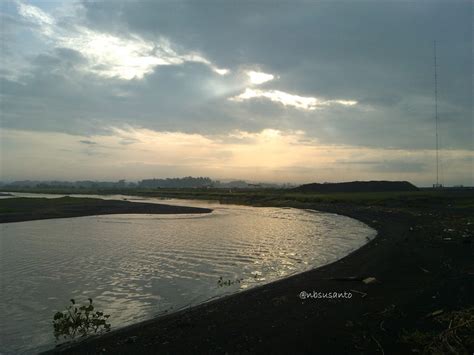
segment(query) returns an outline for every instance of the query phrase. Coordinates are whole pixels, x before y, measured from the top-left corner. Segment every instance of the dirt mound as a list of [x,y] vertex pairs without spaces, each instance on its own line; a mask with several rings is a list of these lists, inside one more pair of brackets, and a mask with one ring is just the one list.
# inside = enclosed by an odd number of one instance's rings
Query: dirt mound
[[352,181],[354,182],[332,183],[322,183],[324,184],[316,183],[304,184],[294,189],[294,191],[305,192],[330,193],[343,192],[376,192],[399,191],[416,191],[419,189],[412,184],[406,181]]

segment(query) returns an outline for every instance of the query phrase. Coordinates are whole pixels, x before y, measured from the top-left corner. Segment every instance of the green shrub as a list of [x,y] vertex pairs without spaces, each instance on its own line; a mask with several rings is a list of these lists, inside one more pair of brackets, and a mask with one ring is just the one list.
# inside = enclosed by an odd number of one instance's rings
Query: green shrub
[[75,300],[71,299],[71,304],[64,311],[55,313],[53,320],[54,335],[57,340],[61,338],[68,339],[73,339],[78,336],[86,336],[92,334],[106,332],[110,330],[111,326],[107,321],[110,316],[100,311],[94,311],[93,300],[89,298],[89,304],[80,306],[76,305]]

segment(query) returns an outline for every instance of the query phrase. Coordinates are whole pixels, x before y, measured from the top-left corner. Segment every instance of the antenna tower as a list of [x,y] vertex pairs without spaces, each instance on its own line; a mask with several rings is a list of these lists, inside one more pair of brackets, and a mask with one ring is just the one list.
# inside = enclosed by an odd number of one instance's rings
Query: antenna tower
[[436,43],[436,39],[434,42],[434,83],[435,105],[435,114],[436,136],[436,183],[433,187],[438,188],[442,187],[439,182],[439,146],[438,123],[438,101],[437,78],[437,66]]

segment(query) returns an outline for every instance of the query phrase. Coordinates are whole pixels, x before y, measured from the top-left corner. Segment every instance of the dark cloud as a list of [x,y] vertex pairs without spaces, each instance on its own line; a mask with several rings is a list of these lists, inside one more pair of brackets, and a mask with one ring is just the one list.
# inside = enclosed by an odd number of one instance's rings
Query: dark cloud
[[[162,36],[169,38],[177,52],[198,51],[218,67],[231,69],[231,75],[219,76],[203,63],[189,63],[158,67],[142,79],[126,80],[100,77],[80,70],[88,62],[81,53],[67,48],[54,48],[29,56],[32,67],[18,81],[2,78],[2,127],[56,131],[89,135],[113,126],[129,125],[157,130],[209,134],[219,134],[235,130],[257,131],[267,128],[287,130],[304,130],[309,136],[323,143],[392,148],[432,149],[434,145],[433,96],[433,38],[438,40],[440,128],[444,147],[472,149],[472,62],[471,1],[427,1],[409,2],[349,1],[327,2],[302,1],[269,3],[265,1],[222,2],[172,1],[147,2],[141,1],[88,2],[84,3],[85,24],[90,28],[107,33],[128,36],[132,33],[154,42]],[[336,107],[305,112],[263,99],[255,99],[238,103],[227,101],[229,97],[244,91],[241,69],[256,68],[280,77],[259,87],[304,96],[360,101],[358,106]],[[16,20],[9,15],[8,27],[26,27],[23,20]],[[13,46],[8,35],[7,48]]]
[[98,143],[93,141],[87,140],[80,140],[80,143],[88,145],[95,145]]

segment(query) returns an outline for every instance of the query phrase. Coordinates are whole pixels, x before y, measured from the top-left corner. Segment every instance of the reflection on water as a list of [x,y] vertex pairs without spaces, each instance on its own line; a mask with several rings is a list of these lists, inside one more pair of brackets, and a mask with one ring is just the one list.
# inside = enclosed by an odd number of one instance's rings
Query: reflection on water
[[[257,208],[192,201],[169,200],[165,203],[209,207],[214,208],[213,214],[197,215],[116,215],[33,221],[0,225],[1,269],[0,283],[2,296],[0,308],[0,353],[34,352],[52,347],[54,343],[51,321],[55,311],[64,308],[71,297],[83,302],[89,297],[93,298],[97,308],[111,314],[110,320],[114,328],[149,318],[155,315],[202,302],[212,298],[274,280],[337,260],[365,243],[367,237],[372,238],[376,231],[355,220],[337,215],[292,209],[272,208]],[[224,280],[242,278],[243,282],[227,287],[218,287],[217,282],[221,275]],[[164,202],[157,199],[147,199],[147,202]]]

